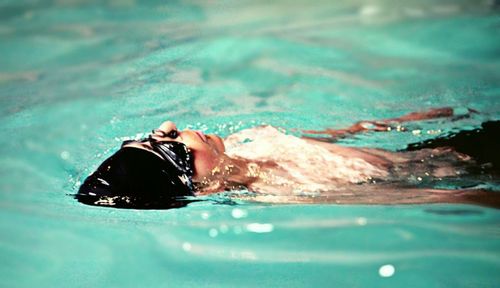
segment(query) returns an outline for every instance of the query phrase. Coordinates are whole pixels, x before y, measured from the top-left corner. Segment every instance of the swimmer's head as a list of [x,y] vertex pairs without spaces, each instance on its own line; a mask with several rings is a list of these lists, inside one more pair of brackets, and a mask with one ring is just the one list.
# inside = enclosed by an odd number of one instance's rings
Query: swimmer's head
[[[193,168],[194,172],[193,177],[193,181],[202,181],[204,177],[209,176],[214,168],[219,165],[225,150],[223,141],[219,136],[212,134],[207,135],[200,131],[186,129],[180,131],[172,121],[166,121],[161,124],[159,128],[154,130],[150,136],[150,138],[156,141],[169,141],[182,143],[190,150],[193,156]],[[151,147],[148,142],[132,142],[125,145],[127,147],[133,147],[151,150]]]
[[81,202],[85,204],[103,206],[110,206],[120,208],[156,209],[186,206],[185,196],[194,196],[192,180],[193,172],[192,155],[184,144],[176,142],[152,142],[152,151],[130,147],[123,145],[121,149],[102,163],[95,172],[86,179],[80,188],[76,197]]

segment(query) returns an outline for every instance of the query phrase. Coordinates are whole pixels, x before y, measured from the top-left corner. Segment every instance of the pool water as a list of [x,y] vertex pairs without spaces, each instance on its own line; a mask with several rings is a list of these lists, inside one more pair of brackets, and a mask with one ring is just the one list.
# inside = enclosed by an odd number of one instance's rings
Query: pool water
[[[454,131],[478,127],[482,121],[500,119],[500,21],[497,1],[365,1],[280,1],[118,1],[1,1],[0,5],[0,191],[0,286],[5,287],[438,287],[492,287],[500,283],[500,215],[498,210],[469,205],[282,205],[246,202],[223,194],[179,209],[144,211],[83,206],[72,198],[82,180],[126,138],[139,137],[166,119],[173,119],[179,127],[195,128],[225,136],[248,127],[265,124],[283,127],[293,134],[299,129],[343,128],[358,120],[391,117],[432,107],[452,106],[462,113],[469,107],[482,112],[468,119],[411,124],[410,131],[367,134],[342,141],[344,145],[400,149],[412,143]],[[494,187],[492,183],[479,179],[473,184]]]

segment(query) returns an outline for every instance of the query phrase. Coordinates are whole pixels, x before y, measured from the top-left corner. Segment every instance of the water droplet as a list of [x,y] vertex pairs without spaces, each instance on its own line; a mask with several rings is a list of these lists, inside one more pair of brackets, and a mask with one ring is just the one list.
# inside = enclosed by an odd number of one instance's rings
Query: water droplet
[[390,277],[394,275],[395,271],[395,267],[393,265],[389,264],[385,265],[384,265],[379,268],[379,275],[382,277]]
[[68,160],[70,156],[70,153],[67,151],[63,151],[60,153],[60,157],[64,160]]
[[257,233],[268,233],[273,231],[274,230],[274,226],[272,224],[268,223],[251,223],[246,226],[247,231]]
[[217,229],[213,228],[212,227],[209,231],[209,236],[213,238],[217,237],[218,236],[218,232]]
[[191,250],[192,249],[192,245],[188,242],[184,242],[182,245],[182,249],[187,252]]
[[205,220],[209,219],[210,215],[208,212],[202,212],[201,214],[201,218]]
[[245,210],[237,208],[234,208],[231,213],[233,218],[240,219],[238,218],[243,218],[247,216],[247,212]]
[[360,217],[356,219],[356,223],[361,226],[363,226],[367,224],[367,219],[363,217]]

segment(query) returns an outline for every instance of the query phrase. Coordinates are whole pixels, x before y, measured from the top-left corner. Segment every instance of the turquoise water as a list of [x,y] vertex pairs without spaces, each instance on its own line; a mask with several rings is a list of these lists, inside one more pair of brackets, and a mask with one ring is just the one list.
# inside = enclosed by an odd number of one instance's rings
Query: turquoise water
[[288,128],[316,129],[346,126],[358,120],[391,117],[431,107],[450,106],[463,110],[468,106],[482,113],[456,122],[436,121],[411,126],[422,133],[378,133],[343,141],[346,145],[380,147],[392,150],[449,131],[479,126],[482,121],[500,118],[500,20],[496,1],[344,1],[287,2],[245,1],[170,1],[69,1],[1,1],[0,8],[0,193],[0,287],[256,287],[492,287],[500,281],[500,213],[494,209],[463,205],[368,206],[308,205],[270,205],[231,201],[225,195],[210,201],[194,203],[185,208],[160,211],[117,210],[80,205],[71,197],[80,182],[125,138],[142,134],[168,118],[180,125],[223,135],[263,123]]

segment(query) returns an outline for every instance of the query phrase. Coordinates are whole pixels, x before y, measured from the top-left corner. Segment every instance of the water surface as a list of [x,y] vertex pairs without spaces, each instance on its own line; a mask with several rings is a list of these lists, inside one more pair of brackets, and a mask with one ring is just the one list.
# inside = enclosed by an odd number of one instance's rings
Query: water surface
[[62,1],[3,1],[0,5],[0,156],[0,284],[6,287],[60,286],[261,287],[273,286],[308,287],[342,286],[353,287],[491,287],[499,282],[500,214],[496,209],[462,205],[368,206],[254,204],[222,197],[212,201],[198,202],[181,209],[158,211],[122,210],[83,206],[70,197],[82,179],[115,149],[124,137],[140,136],[168,118],[180,125],[223,135],[265,123],[290,129],[317,129],[346,126],[358,120],[391,117],[431,107],[452,106],[463,112],[468,106],[482,113],[456,122],[434,121],[410,127],[420,133],[377,133],[343,141],[347,145],[400,149],[411,143],[452,131],[477,127],[482,121],[500,119],[500,44],[498,8],[494,1],[343,1],[339,3],[299,1],[210,1],[95,1]]

